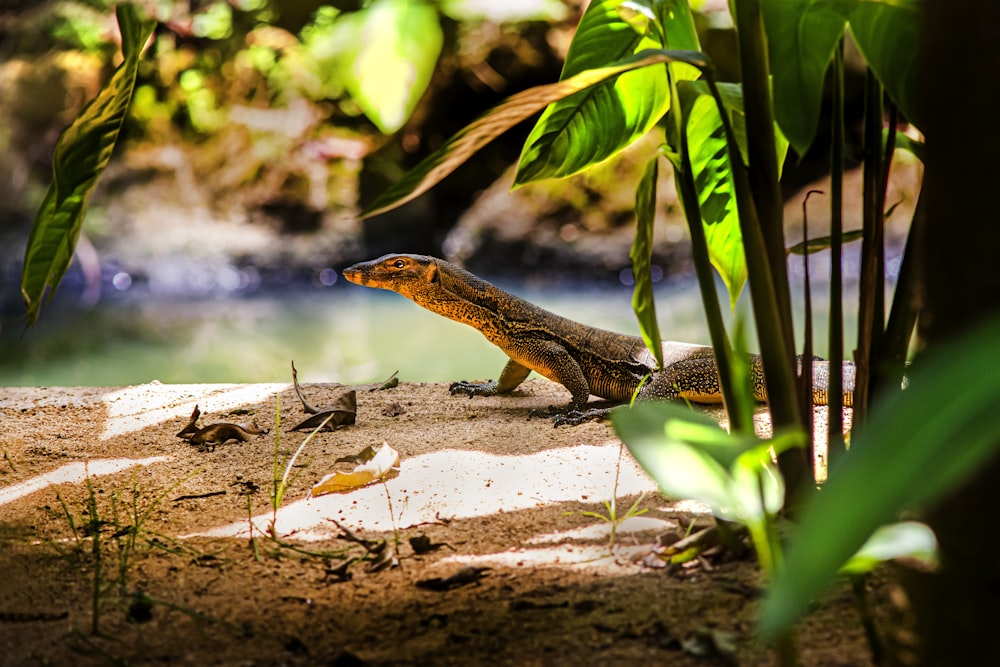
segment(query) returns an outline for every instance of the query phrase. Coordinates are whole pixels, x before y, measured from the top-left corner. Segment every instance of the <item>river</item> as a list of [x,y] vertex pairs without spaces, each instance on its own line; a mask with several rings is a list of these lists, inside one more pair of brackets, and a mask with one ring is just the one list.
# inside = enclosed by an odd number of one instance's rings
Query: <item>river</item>
[[[7,322],[0,334],[0,386],[111,386],[137,384],[157,380],[164,383],[289,381],[293,359],[304,382],[364,383],[382,380],[397,370],[402,381],[446,381],[497,377],[506,357],[473,329],[428,312],[394,294],[350,285],[341,280],[331,287],[296,289],[237,298],[159,299],[139,294],[107,299],[88,309],[57,302],[44,310],[40,323],[25,333],[18,322]],[[502,284],[505,288],[559,314],[589,324],[626,333],[639,332],[631,307],[631,287],[623,285],[556,287]],[[662,336],[668,340],[709,342],[696,285],[689,281],[656,285],[657,303]],[[816,350],[824,355],[826,335],[825,299],[817,291]],[[854,319],[847,322],[847,351],[853,347]],[[746,316],[745,293],[736,311]],[[750,346],[754,347],[752,327],[748,327]]]

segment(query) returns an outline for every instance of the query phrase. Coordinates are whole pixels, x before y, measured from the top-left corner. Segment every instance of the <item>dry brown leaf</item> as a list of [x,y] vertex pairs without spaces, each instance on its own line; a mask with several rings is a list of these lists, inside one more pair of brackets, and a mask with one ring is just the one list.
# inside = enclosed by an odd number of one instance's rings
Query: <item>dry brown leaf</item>
[[198,431],[197,422],[200,417],[201,413],[198,405],[196,404],[192,412],[188,423],[181,431],[177,433],[177,437],[184,439],[186,439],[193,435]]
[[394,402],[388,406],[387,406],[382,409],[382,415],[389,417],[394,417],[402,415],[406,413],[406,409],[398,402]]
[[247,442],[253,435],[262,435],[268,433],[254,423],[246,424],[237,424],[222,422],[214,423],[204,427],[198,427],[197,422],[201,415],[200,408],[196,405],[193,410],[188,423],[176,436],[179,437],[197,446],[201,449],[214,449],[215,445],[223,444],[232,440]]
[[475,583],[478,584],[491,568],[466,565],[450,576],[446,577],[436,577],[420,580],[416,582],[416,586],[423,589],[437,591],[447,591],[459,587]]
[[314,497],[329,493],[343,493],[389,479],[397,474],[400,461],[400,453],[384,442],[371,460],[357,465],[353,471],[347,473],[338,471],[328,475],[312,488],[311,494]]
[[294,389],[303,406],[304,411],[312,415],[292,428],[293,431],[304,430],[311,430],[323,426],[324,431],[332,431],[343,425],[353,425],[356,419],[357,403],[355,390],[348,391],[337,397],[333,405],[323,409],[312,406],[304,397],[297,379],[297,371],[293,360],[291,364]]

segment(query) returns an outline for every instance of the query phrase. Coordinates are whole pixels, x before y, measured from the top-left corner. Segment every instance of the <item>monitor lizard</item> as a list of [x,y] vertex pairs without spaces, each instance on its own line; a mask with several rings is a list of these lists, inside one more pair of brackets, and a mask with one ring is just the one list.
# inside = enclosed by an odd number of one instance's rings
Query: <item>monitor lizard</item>
[[[394,291],[428,310],[473,327],[510,357],[497,380],[482,382],[459,381],[450,385],[450,393],[472,396],[490,396],[510,393],[533,371],[564,386],[572,396],[565,411],[554,416],[554,425],[573,424],[607,415],[611,408],[584,410],[591,394],[621,404],[636,399],[682,399],[699,403],[717,404],[723,401],[713,349],[709,346],[663,340],[663,370],[657,370],[657,362],[641,337],[622,334],[582,324],[550,312],[501,289],[467,271],[441,259],[425,255],[389,254],[374,260],[354,264],[342,272],[351,283]],[[813,404],[827,405],[828,362],[817,359],[814,363]],[[767,396],[760,356],[750,355],[751,377],[755,399],[766,403]],[[852,406],[854,365],[844,361],[844,406]]]

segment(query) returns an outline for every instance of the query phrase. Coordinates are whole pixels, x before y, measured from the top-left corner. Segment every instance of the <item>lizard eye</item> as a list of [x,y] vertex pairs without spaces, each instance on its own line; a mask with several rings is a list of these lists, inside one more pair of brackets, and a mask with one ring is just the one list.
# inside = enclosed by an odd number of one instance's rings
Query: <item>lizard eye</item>
[[403,259],[398,259],[393,262],[392,266],[395,268],[400,269],[404,268],[406,263]]

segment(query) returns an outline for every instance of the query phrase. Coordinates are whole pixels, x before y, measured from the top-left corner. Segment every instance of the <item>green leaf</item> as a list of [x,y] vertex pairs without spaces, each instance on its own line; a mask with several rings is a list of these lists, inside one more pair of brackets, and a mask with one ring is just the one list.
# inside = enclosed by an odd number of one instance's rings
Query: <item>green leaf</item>
[[752,435],[726,433],[712,418],[676,404],[661,402],[644,402],[611,416],[615,430],[643,468],[650,474],[666,495],[675,498],[694,499],[709,505],[716,516],[745,523],[759,522],[768,514],[772,515],[780,509],[784,498],[783,480],[771,460],[771,448],[776,445],[783,449],[804,444],[804,437],[792,434],[780,440],[762,441]]
[[760,522],[768,516],[774,516],[780,511],[784,503],[785,495],[784,480],[776,466],[770,459],[769,443],[763,443],[756,448],[741,455],[732,467],[732,492],[738,506],[744,522],[751,521]]
[[[631,25],[638,33],[651,36],[666,48],[678,50],[700,51],[701,48],[690,5],[689,0],[624,0],[615,8],[620,17]],[[701,74],[699,69],[681,62],[668,65],[675,81],[698,79]]]
[[[895,141],[896,149],[900,150],[904,150],[912,154],[923,163],[926,164],[926,146],[924,142],[913,139],[901,131],[895,131]],[[885,141],[889,130],[887,127],[883,133],[883,141]]]
[[[832,245],[832,239],[829,235],[824,237],[814,238],[807,241],[798,243],[788,248],[786,252],[788,254],[802,255],[811,254],[827,249]],[[842,243],[852,242],[863,238],[863,230],[853,230],[842,233]]]
[[[680,83],[678,90],[686,124],[685,128],[688,154],[699,200],[710,260],[726,284],[731,306],[734,307],[747,278],[746,262],[736,202],[735,189],[725,134],[717,104],[703,81]],[[747,160],[746,126],[741,87],[737,84],[717,84],[724,109],[732,127],[744,164]],[[779,165],[783,162],[789,142],[776,127],[775,148]]]
[[710,506],[717,516],[731,517],[733,504],[729,489],[729,471],[710,455],[666,434],[665,425],[675,419],[685,424],[688,420],[724,434],[716,423],[705,423],[704,416],[681,407],[661,402],[642,402],[626,411],[614,413],[612,417],[614,428],[638,462],[653,478],[667,496],[682,499],[695,499]]
[[123,61],[111,78],[62,135],[56,145],[53,163],[53,179],[34,221],[26,248],[21,281],[21,290],[26,309],[26,326],[31,326],[37,319],[47,290],[56,288],[70,265],[86,212],[89,198],[109,161],[118,139],[121,127],[129,107],[142,50],[153,31],[156,23],[143,21],[133,4],[120,4],[116,12],[122,36]]
[[877,529],[862,547],[840,570],[841,574],[858,575],[868,573],[880,564],[893,559],[904,557],[919,560],[930,570],[937,566],[937,540],[932,530],[925,524],[914,521],[906,521],[883,526]]
[[733,308],[746,281],[747,272],[727,146],[724,131],[715,100],[709,95],[696,95],[687,106],[688,97],[685,91],[681,96],[685,102],[686,130],[689,158],[698,196],[710,261],[725,283]]
[[647,66],[679,61],[701,68],[710,66],[704,54],[689,51],[647,50],[607,67],[585,71],[566,80],[529,89],[511,97],[458,132],[436,151],[425,158],[399,181],[381,195],[362,213],[362,217],[369,217],[394,209],[424,193],[451,173],[485,145],[510,128],[542,109],[551,102],[566,97],[624,72]]
[[344,18],[354,41],[353,48],[348,49],[343,68],[344,81],[348,91],[369,119],[385,134],[391,134],[404,125],[429,84],[443,43],[443,36],[436,10],[420,0],[377,0],[373,4]]
[[[566,177],[604,160],[622,150],[648,131],[669,108],[669,88],[664,68],[648,68],[628,73],[551,104],[536,123],[524,146],[514,183],[515,187],[535,180]],[[622,0],[596,0],[588,6],[573,38],[561,76],[565,80],[585,71],[602,67],[643,50],[663,46],[654,37],[638,34],[617,10]]]
[[919,103],[919,76],[916,46],[919,34],[919,1],[915,0],[784,0],[761,3],[768,37],[772,73],[775,117],[797,153],[803,155],[815,138],[825,77],[835,48],[847,23],[863,56],[905,116],[918,128],[923,127],[924,118]]
[[848,0],[783,0],[779,2],[763,2],[762,7],[770,51],[775,118],[797,153],[803,156],[812,143],[816,133],[826,72],[847,23]]
[[637,228],[630,254],[635,285],[632,302],[634,311],[639,322],[641,332],[648,348],[656,359],[658,371],[663,369],[663,354],[661,338],[656,314],[655,303],[651,273],[651,263],[656,201],[656,186],[658,175],[658,161],[660,157],[656,156],[649,161],[636,191],[636,208]]
[[1000,439],[1000,421],[996,417],[996,399],[1000,394],[1000,373],[990,372],[1000,367],[1000,319],[982,326],[949,345],[934,349],[917,358],[908,372],[908,389],[890,394],[872,410],[864,430],[855,436],[850,453],[834,463],[828,483],[803,507],[798,528],[789,545],[784,569],[777,574],[761,612],[761,633],[770,638],[788,628],[878,527],[895,521],[903,509],[927,507],[979,471],[985,462],[996,455]]
[[920,34],[920,2],[916,0],[885,0],[881,2],[854,0],[849,16],[850,28],[858,47],[868,64],[907,120],[919,129],[926,130],[926,116],[921,101],[921,71],[918,65],[917,46]]

